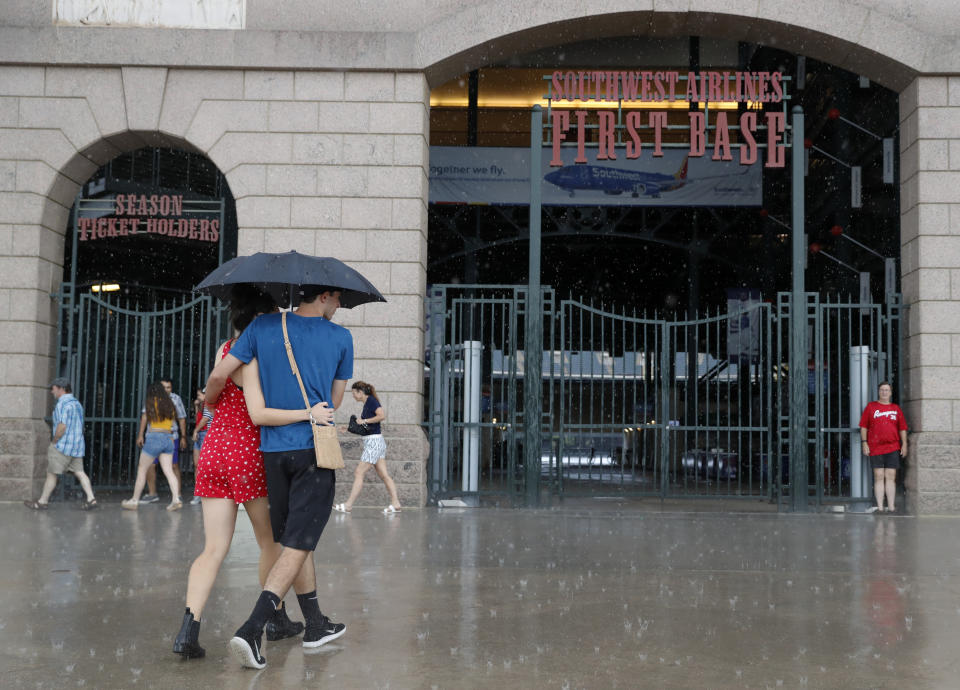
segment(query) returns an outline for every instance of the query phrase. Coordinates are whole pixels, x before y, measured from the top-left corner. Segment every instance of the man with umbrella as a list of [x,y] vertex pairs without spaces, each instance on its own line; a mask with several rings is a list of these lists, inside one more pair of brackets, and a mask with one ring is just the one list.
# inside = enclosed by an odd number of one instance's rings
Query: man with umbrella
[[[238,260],[227,272],[222,266],[197,287],[216,293],[218,287],[238,282],[255,283],[273,292],[284,303],[300,302],[296,310],[287,314],[289,339],[311,406],[325,401],[330,409],[324,419],[260,429],[274,540],[285,547],[270,572],[251,615],[230,640],[230,649],[244,666],[260,669],[267,665],[259,649],[264,626],[293,584],[306,622],[303,645],[314,648],[342,636],[346,625],[331,622],[318,607],[312,555],[332,510],[335,486],[335,471],[316,467],[311,423],[332,424],[333,410],[340,405],[348,380],[352,377],[353,347],[351,332],[331,321],[343,298],[348,308],[368,301],[386,301],[366,279],[336,260],[325,259],[327,268],[317,268],[318,259],[290,252],[282,255],[258,254]],[[208,404],[217,399],[230,373],[256,358],[265,405],[270,408],[303,409],[304,399],[291,372],[279,313],[260,315],[243,333],[210,375],[206,387]]]

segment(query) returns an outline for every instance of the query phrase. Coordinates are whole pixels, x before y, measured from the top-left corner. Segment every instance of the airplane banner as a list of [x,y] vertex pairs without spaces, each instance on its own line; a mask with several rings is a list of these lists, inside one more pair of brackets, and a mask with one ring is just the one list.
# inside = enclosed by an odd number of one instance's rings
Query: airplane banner
[[[542,204],[559,206],[758,206],[762,204],[762,159],[751,165],[742,165],[737,161],[713,161],[708,154],[698,158],[690,157],[688,149],[664,149],[662,157],[654,157],[646,149],[639,158],[627,160],[623,148],[616,148],[617,159],[611,160],[595,160],[586,164],[576,164],[577,149],[572,147],[562,149],[563,167],[551,167],[552,150],[545,147],[543,153]],[[432,146],[430,150],[429,203],[453,204],[529,205],[529,149],[498,147],[450,147]]]

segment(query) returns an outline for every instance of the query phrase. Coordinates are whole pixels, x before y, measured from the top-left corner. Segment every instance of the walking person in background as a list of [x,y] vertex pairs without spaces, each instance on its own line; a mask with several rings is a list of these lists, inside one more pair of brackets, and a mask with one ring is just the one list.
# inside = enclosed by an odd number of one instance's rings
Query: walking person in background
[[57,402],[52,413],[52,440],[48,450],[48,464],[45,482],[39,500],[23,501],[27,507],[36,510],[44,510],[48,508],[49,498],[57,483],[59,475],[66,471],[72,472],[77,478],[86,497],[86,501],[80,505],[85,511],[96,507],[97,503],[93,493],[91,483],[82,466],[85,447],[83,432],[84,419],[82,405],[72,394],[72,388],[70,380],[62,377],[54,380],[50,385],[51,393]]
[[[242,505],[249,516],[260,551],[258,575],[261,588],[283,548],[274,541],[270,517],[259,424],[287,424],[309,420],[307,409],[289,410],[265,409],[255,361],[236,370],[228,378],[217,400],[216,413],[210,426],[196,468],[195,497],[201,498],[205,539],[204,551],[193,561],[188,577],[185,612],[180,630],[174,641],[173,652],[188,658],[204,657],[206,651],[198,644],[202,612],[224,559],[229,551],[236,525],[238,507]],[[251,286],[239,285],[233,289],[230,305],[232,324],[237,335],[243,332],[259,314],[277,311],[275,300]],[[267,639],[275,641],[301,634],[304,624],[289,620],[282,601],[266,623]],[[236,341],[235,337],[223,344],[218,352],[216,365],[228,354]],[[244,398],[253,395],[254,405],[249,408]],[[326,418],[328,413],[318,408],[315,415]]]
[[886,512],[895,512],[896,474],[908,452],[907,432],[908,428],[902,409],[891,402],[892,390],[891,384],[885,381],[878,386],[878,400],[869,403],[862,414],[859,424],[862,443],[862,452],[869,457],[874,474],[874,489],[876,505],[870,512],[884,511],[884,497],[886,497]]
[[175,434],[173,428],[178,412],[165,387],[159,381],[148,386],[144,409],[147,422],[146,434],[143,439],[133,497],[122,502],[122,508],[129,510],[137,510],[148,470],[155,460],[159,461],[160,466],[171,488],[172,499],[167,508],[168,512],[178,510],[182,507],[179,481],[173,470],[173,455]]
[[[198,463],[203,441],[207,433],[207,431],[213,419],[213,411],[205,406],[205,392],[203,388],[198,388],[196,394],[193,405],[195,414],[194,429],[192,433],[192,439],[193,447],[192,451],[193,459],[194,478],[196,483],[196,474]],[[201,497],[195,494],[191,501],[191,505],[198,505],[201,501]]]
[[395,484],[388,472],[385,456],[386,446],[380,425],[386,418],[385,411],[376,396],[376,390],[372,385],[363,381],[357,381],[352,384],[351,389],[354,400],[363,404],[361,415],[357,420],[359,424],[368,427],[371,433],[362,437],[363,443],[363,454],[357,467],[351,492],[346,502],[337,504],[333,508],[339,512],[349,513],[362,489],[365,475],[372,465],[389,493],[390,504],[382,510],[385,514],[400,513],[401,507]]
[[[186,411],[182,400],[178,394],[174,392],[172,378],[161,378],[160,382],[176,408],[176,424],[173,429],[174,444],[172,456],[173,471],[177,478],[179,486],[182,486],[182,477],[179,462],[179,453],[186,448]],[[156,471],[157,461],[148,468],[146,479],[148,494],[141,499],[141,503],[153,503],[159,501]],[[147,422],[146,408],[142,408],[137,442],[139,447],[143,448],[145,430]]]

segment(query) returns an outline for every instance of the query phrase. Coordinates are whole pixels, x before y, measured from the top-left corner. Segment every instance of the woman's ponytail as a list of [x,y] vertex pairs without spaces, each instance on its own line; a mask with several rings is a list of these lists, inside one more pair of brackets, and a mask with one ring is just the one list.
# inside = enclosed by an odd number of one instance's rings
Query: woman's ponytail
[[377,398],[376,391],[375,387],[372,385],[363,381],[357,380],[352,384],[351,388],[354,390],[358,390],[368,396],[373,396],[371,397]]

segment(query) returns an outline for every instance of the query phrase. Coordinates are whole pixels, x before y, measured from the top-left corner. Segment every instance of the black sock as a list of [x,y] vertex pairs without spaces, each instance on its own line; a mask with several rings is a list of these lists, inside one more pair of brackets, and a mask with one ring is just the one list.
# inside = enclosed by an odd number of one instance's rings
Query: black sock
[[280,602],[280,597],[269,591],[263,590],[245,626],[248,624],[255,627],[261,633],[268,620],[272,616],[277,606]]
[[298,602],[304,617],[305,622],[307,626],[314,625],[319,625],[322,621],[322,615],[319,608],[316,590],[303,594],[297,594]]

